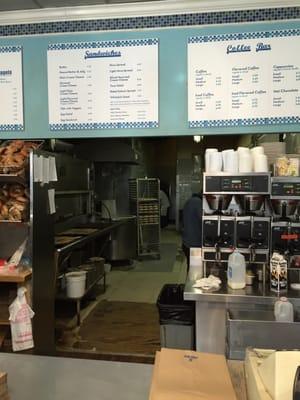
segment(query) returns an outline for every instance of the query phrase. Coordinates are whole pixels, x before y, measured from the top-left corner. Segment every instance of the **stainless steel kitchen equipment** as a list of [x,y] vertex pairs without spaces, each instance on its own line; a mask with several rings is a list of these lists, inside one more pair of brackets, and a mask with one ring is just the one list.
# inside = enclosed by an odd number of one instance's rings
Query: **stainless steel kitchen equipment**
[[233,248],[237,248],[244,255],[247,262],[252,263],[261,264],[264,270],[269,257],[269,243],[270,219],[267,199],[268,201],[270,190],[270,173],[264,173],[238,174],[232,175],[225,173],[212,174],[204,173],[203,178],[203,192],[204,196],[203,203],[203,250],[204,270],[206,275],[207,262],[211,261],[226,263]]
[[[184,300],[194,300],[196,304],[196,351],[225,354],[228,358],[239,359],[244,359],[245,350],[248,346],[283,349],[295,349],[300,332],[299,316],[300,312],[300,291],[291,285],[287,290],[285,294],[293,304],[294,310],[295,322],[287,323],[274,321],[273,314],[274,304],[278,298],[278,293],[272,291],[266,281],[266,272],[270,250],[276,249],[284,254],[294,254],[294,264],[289,264],[289,274],[298,274],[295,279],[300,276],[300,227],[297,206],[292,214],[294,207],[282,207],[272,208],[270,199],[275,200],[282,200],[291,206],[291,201],[300,201],[300,178],[270,178],[270,174],[253,174],[249,176],[226,178],[223,185],[223,174],[216,180],[209,176],[204,187],[204,198],[207,191],[218,190],[217,194],[233,194],[233,200],[223,215],[213,215],[214,211],[209,209],[207,201],[204,206],[203,227],[203,237],[209,236],[211,241],[203,242],[203,250],[204,266],[212,259],[208,258],[213,254],[212,244],[220,240],[218,228],[220,219],[230,214],[235,220],[235,246],[244,254],[247,264],[259,267],[263,277],[250,286],[236,290],[229,288],[223,278],[220,288],[215,290],[206,290],[195,287],[194,282],[188,280],[185,286]],[[225,255],[228,250],[221,247],[217,253],[218,265],[223,265],[227,262]],[[263,202],[257,201],[256,206],[250,206],[250,196],[264,196]],[[235,195],[248,196],[248,200],[240,199],[234,204]],[[272,228],[272,240],[268,239],[270,224]],[[292,281],[298,283],[300,289],[300,279]]]
[[137,229],[138,257],[151,256],[158,258],[160,258],[160,200],[159,196],[160,192],[160,181],[156,178],[138,178],[136,179],[129,179],[129,186],[130,210],[132,214],[136,215],[137,219]]
[[271,253],[276,251],[285,256],[288,262],[288,283],[300,288],[300,270],[298,261],[300,253],[300,224],[299,217],[300,195],[300,177],[271,177],[271,201],[273,213],[271,228]]

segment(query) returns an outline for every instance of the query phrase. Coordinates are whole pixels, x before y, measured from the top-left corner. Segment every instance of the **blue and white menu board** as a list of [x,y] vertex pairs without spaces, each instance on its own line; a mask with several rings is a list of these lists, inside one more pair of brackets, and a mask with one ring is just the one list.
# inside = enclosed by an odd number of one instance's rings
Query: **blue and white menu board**
[[191,37],[188,40],[188,113],[189,127],[205,127],[249,126],[267,124],[290,124],[300,123],[300,29],[295,29],[227,34]]
[[23,91],[22,68],[22,46],[5,46],[0,48],[0,92],[1,96],[0,119],[0,131],[19,131],[24,129],[23,114]]
[[60,130],[112,128],[153,128],[158,127],[158,39],[152,39],[125,40],[52,44],[48,46],[48,97],[50,130]]

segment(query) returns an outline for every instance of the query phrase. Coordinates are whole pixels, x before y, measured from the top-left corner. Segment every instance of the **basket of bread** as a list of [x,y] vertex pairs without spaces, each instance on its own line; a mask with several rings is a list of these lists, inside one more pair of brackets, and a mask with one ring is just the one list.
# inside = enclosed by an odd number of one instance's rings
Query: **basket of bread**
[[13,140],[11,141],[5,141],[0,147],[0,174],[19,174],[24,171],[27,164],[28,158],[30,151],[39,148],[43,142],[37,142],[21,140]]
[[19,184],[5,184],[0,186],[0,221],[15,222],[22,222],[28,220],[29,206],[28,208],[30,195],[28,189]]

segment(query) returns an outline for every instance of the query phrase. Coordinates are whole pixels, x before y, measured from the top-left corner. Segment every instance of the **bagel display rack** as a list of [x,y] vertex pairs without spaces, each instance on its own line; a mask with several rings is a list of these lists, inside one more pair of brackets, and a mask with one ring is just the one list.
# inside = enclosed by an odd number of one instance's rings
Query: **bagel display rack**
[[30,152],[41,147],[43,143],[42,141],[37,141],[14,140],[3,142],[0,147],[0,223],[5,222],[27,222],[29,218],[29,213],[30,195],[28,187],[28,180],[29,158]]

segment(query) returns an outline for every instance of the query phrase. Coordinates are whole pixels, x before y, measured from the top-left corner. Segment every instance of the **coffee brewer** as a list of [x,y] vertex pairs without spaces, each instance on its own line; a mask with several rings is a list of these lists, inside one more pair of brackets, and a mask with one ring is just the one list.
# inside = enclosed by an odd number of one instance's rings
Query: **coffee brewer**
[[285,256],[288,262],[288,281],[295,284],[300,286],[300,266],[299,261],[300,257],[300,225],[299,216],[300,194],[300,177],[271,177],[271,201],[273,214],[271,228],[271,253],[276,251]]
[[256,263],[265,265],[269,260],[270,212],[268,205],[268,201],[270,193],[270,173],[250,173],[236,174],[220,173],[216,174],[208,173],[204,173],[203,180],[203,215],[202,226],[204,271],[206,274],[206,262],[211,261],[216,261],[222,263],[227,263],[228,258],[233,248],[237,248],[244,256],[248,263]]

